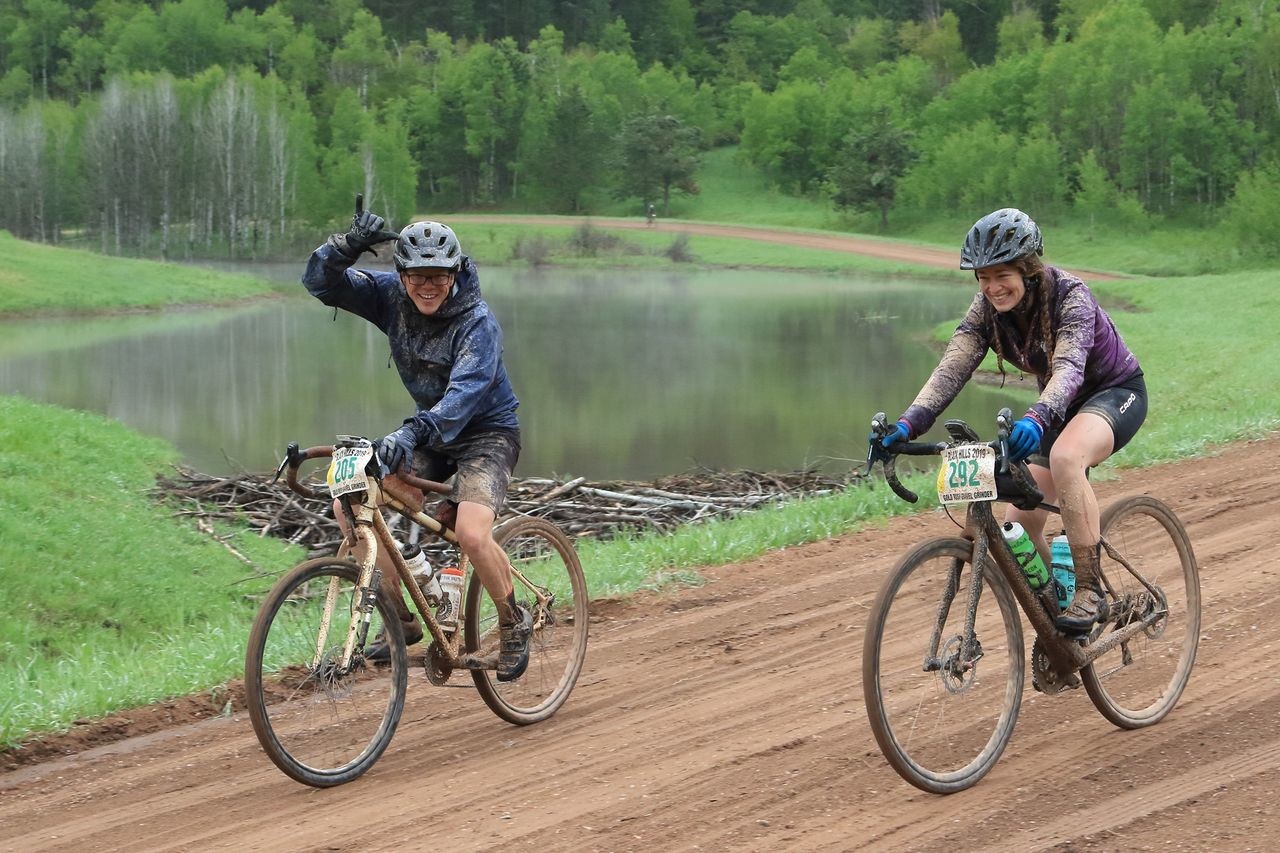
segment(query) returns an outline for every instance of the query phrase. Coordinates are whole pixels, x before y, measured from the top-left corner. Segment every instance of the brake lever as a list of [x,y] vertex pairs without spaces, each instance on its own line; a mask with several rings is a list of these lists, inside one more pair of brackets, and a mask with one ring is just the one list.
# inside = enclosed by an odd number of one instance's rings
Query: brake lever
[[1010,408],[1001,408],[997,416],[997,437],[1002,463],[1001,473],[1009,473],[1010,467],[1007,444],[1010,433],[1012,421],[1012,414]]
[[879,446],[879,441],[887,432],[887,421],[885,412],[878,412],[873,417],[871,424],[872,437],[869,441],[866,463],[866,476],[870,476],[875,462],[887,458],[889,454],[885,449]]
[[277,468],[274,476],[272,480],[273,485],[277,483],[280,476],[289,464],[300,465],[302,461],[298,443],[296,442],[291,442],[287,445],[285,455]]

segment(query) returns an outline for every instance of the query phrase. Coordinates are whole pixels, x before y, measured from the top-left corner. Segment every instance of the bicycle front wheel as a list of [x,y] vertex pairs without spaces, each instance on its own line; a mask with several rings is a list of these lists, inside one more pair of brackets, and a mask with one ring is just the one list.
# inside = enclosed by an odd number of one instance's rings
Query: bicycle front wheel
[[1197,652],[1201,618],[1198,570],[1186,530],[1168,505],[1148,496],[1133,496],[1110,506],[1100,519],[1102,535],[1129,564],[1158,591],[1155,596],[1103,548],[1101,568],[1115,590],[1110,619],[1094,642],[1104,642],[1109,633],[1137,619],[1156,617],[1146,629],[1081,670],[1082,681],[1091,700],[1103,716],[1118,727],[1131,729],[1149,726],[1163,719],[1172,709],[1187,685]]
[[402,628],[395,610],[379,593],[366,639],[371,644],[376,633],[385,630],[390,649],[389,661],[378,665],[365,661],[358,650],[349,667],[342,668],[341,657],[352,619],[359,616],[358,567],[349,561],[324,558],[301,563],[277,582],[261,606],[249,637],[245,674],[247,701],[253,728],[265,752],[284,773],[299,782],[317,787],[330,787],[350,781],[368,770],[388,746],[402,714],[407,680],[407,660]]
[[[532,612],[534,626],[529,645],[530,659],[526,672],[513,682],[499,682],[494,670],[471,670],[479,694],[492,711],[506,721],[520,725],[536,723],[553,715],[564,703],[573,689],[585,659],[588,631],[588,595],[581,565],[571,542],[559,528],[544,519],[517,516],[495,530],[495,539],[505,552],[512,567],[516,600]],[[495,648],[499,639],[495,607],[474,572],[467,590],[464,640],[468,651],[482,654]]]
[[[975,785],[995,764],[1011,737],[1021,702],[1024,671],[1024,647],[1018,611],[1010,588],[993,564],[986,567],[976,609],[975,646],[967,649],[963,640],[972,569],[972,542],[951,538],[928,541],[909,551],[889,575],[871,610],[864,639],[862,676],[865,702],[872,730],[885,758],[902,777],[920,789],[939,794],[953,793]],[[931,639],[938,630],[938,648],[931,655]],[[954,584],[954,595],[946,595],[950,584]]]

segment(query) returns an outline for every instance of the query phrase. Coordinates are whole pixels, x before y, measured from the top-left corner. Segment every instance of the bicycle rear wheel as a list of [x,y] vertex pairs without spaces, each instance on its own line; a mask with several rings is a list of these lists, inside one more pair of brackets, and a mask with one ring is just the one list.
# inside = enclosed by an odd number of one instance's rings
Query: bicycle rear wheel
[[[975,785],[995,764],[1012,736],[1022,696],[1024,668],[1024,646],[1019,615],[1010,588],[993,564],[984,569],[974,628],[981,656],[966,670],[961,650],[972,569],[972,543],[962,539],[938,539],[923,543],[907,553],[889,575],[871,610],[863,645],[863,692],[872,731],[887,760],[902,777],[920,789],[940,794],[953,793]],[[941,615],[943,623],[938,652],[942,665],[937,671],[925,671],[930,639]],[[949,577],[958,579],[957,591],[949,604],[943,600]]]
[[[506,721],[520,725],[538,722],[552,716],[564,703],[573,689],[585,659],[588,630],[588,597],[582,567],[570,541],[560,529],[546,520],[517,516],[495,530],[495,540],[502,547],[515,571],[525,580],[513,576],[516,600],[533,612],[534,629],[529,643],[530,659],[526,672],[513,682],[498,682],[495,670],[470,671],[481,697],[493,712]],[[464,641],[468,652],[488,653],[499,642],[496,611],[478,578],[473,572],[467,591]]]
[[317,787],[330,787],[353,780],[368,770],[388,746],[402,714],[407,680],[407,660],[402,628],[395,611],[382,594],[378,594],[367,637],[371,643],[376,633],[385,629],[390,649],[390,662],[378,666],[363,660],[358,649],[350,667],[343,672],[339,664],[358,599],[358,567],[350,561],[323,558],[299,564],[277,582],[261,606],[249,637],[245,674],[247,701],[253,728],[265,752],[284,773],[299,782]]
[[1100,520],[1102,534],[1128,563],[1161,593],[1153,598],[1145,587],[1102,549],[1102,570],[1117,592],[1112,614],[1095,642],[1104,641],[1109,634],[1130,621],[1161,610],[1164,614],[1146,629],[1080,671],[1086,691],[1101,714],[1116,726],[1127,729],[1140,728],[1159,722],[1172,710],[1187,684],[1197,652],[1201,618],[1198,570],[1186,530],[1168,505],[1145,495],[1120,500],[1105,511]]

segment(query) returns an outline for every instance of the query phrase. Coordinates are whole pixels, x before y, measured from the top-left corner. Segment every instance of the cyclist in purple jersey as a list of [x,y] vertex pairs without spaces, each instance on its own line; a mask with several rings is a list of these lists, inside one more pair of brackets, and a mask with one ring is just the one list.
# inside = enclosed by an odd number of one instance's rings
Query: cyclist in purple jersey
[[[1008,446],[1013,460],[1025,459],[1047,502],[1059,504],[1077,575],[1077,595],[1058,619],[1058,629],[1074,634],[1087,633],[1105,614],[1099,578],[1100,536],[1098,503],[1087,478],[1088,470],[1128,444],[1146,417],[1147,398],[1143,374],[1136,359],[1086,285],[1077,276],[1042,263],[1043,241],[1039,227],[1022,211],[1005,207],[979,219],[968,233],[961,253],[961,268],[972,270],[981,288],[949,342],[939,364],[883,444],[915,438],[926,432],[962,389],[989,350],[994,350],[1002,377],[1006,360],[1036,377],[1040,397],[1013,426]],[[1004,520],[1022,523],[1048,565],[1050,554],[1044,533],[1047,511],[1026,511],[1010,506]]]

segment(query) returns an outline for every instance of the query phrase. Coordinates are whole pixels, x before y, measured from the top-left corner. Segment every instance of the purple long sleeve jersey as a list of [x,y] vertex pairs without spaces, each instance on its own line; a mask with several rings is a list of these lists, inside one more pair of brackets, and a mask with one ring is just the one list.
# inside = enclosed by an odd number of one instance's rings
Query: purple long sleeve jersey
[[[1097,392],[1120,385],[1139,371],[1139,364],[1087,286],[1080,279],[1056,267],[1047,267],[1045,273],[1050,278],[1053,303],[1051,324],[1056,339],[1050,372],[1050,357],[1044,350],[1045,344],[1032,329],[1037,308],[1034,297],[1006,314],[996,314],[996,329],[1005,359],[1038,379],[1039,398],[1025,413],[1049,429],[1060,429],[1079,403]],[[985,297],[979,292],[950,340],[940,362],[902,418],[909,424],[912,439],[926,432],[964,386],[994,343],[986,317],[990,310]]]

